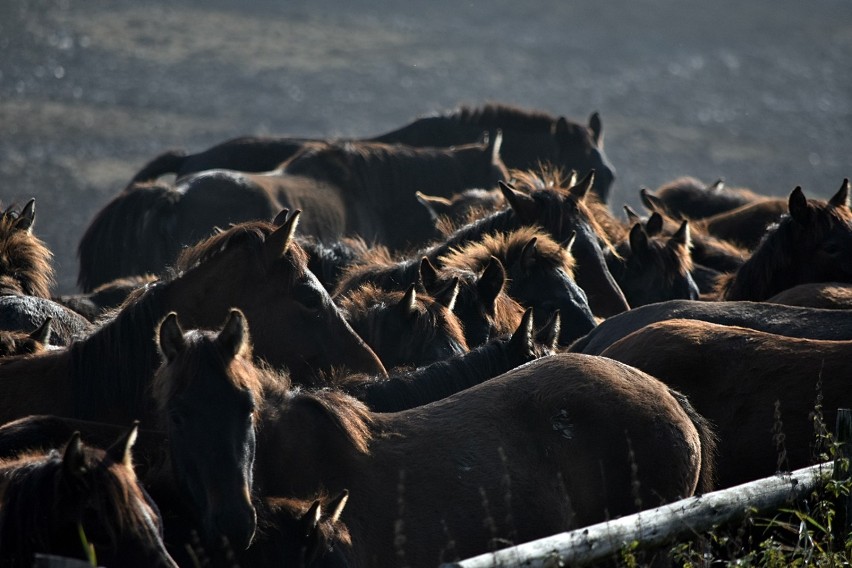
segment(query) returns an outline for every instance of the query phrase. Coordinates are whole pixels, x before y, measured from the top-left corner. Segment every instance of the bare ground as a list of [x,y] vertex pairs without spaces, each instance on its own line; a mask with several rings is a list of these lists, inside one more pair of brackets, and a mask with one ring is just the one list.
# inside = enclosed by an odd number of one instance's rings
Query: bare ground
[[637,191],[688,173],[711,182],[716,177],[769,194],[785,195],[798,184],[811,196],[828,197],[852,171],[852,3],[845,0],[775,0],[691,2],[672,0],[611,0],[607,2],[335,1],[183,2],[115,0],[7,0],[0,4],[0,199],[5,204],[37,197],[37,232],[55,252],[59,293],[75,290],[77,242],[90,219],[147,159],[172,146],[195,151],[238,134],[267,133],[307,136],[366,136],[392,129],[423,113],[492,100],[538,108],[584,121],[596,109],[603,117],[608,155],[619,171],[612,206],[637,202]]

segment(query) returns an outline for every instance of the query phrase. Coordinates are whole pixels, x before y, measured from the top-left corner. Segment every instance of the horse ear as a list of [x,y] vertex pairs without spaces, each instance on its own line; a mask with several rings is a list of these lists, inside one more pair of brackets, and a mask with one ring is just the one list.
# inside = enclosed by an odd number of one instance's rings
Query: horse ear
[[724,190],[725,184],[723,178],[718,178],[713,184],[709,185],[706,189],[711,192],[719,192]]
[[287,220],[289,213],[289,209],[284,207],[273,219],[271,223],[277,227],[282,226]]
[[44,345],[48,345],[51,335],[51,326],[53,318],[48,316],[39,328],[38,328],[29,334],[29,338],[39,342]]
[[417,302],[415,285],[411,284],[408,288],[399,303],[398,307],[405,318],[412,318],[416,313]]
[[531,223],[537,219],[537,206],[532,197],[516,190],[511,186],[501,181],[497,182],[506,200],[511,208],[518,216],[522,222]]
[[161,352],[168,362],[173,361],[186,346],[183,331],[180,326],[175,312],[170,312],[163,320],[159,326],[158,339],[158,344]]
[[267,262],[267,265],[271,265],[285,254],[296,230],[301,211],[297,209],[292,214],[284,223],[270,234],[266,239],[264,245],[264,256]]
[[631,229],[629,236],[629,243],[631,248],[631,252],[636,255],[644,255],[649,249],[648,237],[640,223],[636,223]]
[[534,350],[533,339],[533,308],[527,308],[518,327],[512,335],[509,341],[509,348],[523,358],[527,358],[533,355]]
[[323,514],[323,520],[327,520],[333,523],[337,523],[348,501],[349,496],[349,492],[347,489],[343,489],[341,493],[326,504],[326,509],[328,513]]
[[595,178],[595,170],[591,169],[586,176],[573,186],[569,187],[568,192],[579,200],[584,200],[593,186]]
[[551,133],[555,138],[559,139],[563,139],[569,134],[570,128],[569,124],[566,118],[561,115],[553,124],[551,127]]
[[656,195],[651,192],[646,188],[640,188],[640,199],[645,207],[652,212],[666,213],[666,208],[664,202]]
[[245,317],[239,309],[232,309],[221,331],[218,335],[216,340],[218,345],[221,347],[228,357],[232,359],[245,350],[249,344],[249,332]]
[[845,178],[839,190],[828,202],[829,205],[835,208],[844,207],[848,209],[850,206],[849,198],[850,192],[850,182],[848,178]]
[[808,224],[810,220],[811,208],[800,186],[797,186],[792,192],[789,197],[788,204],[788,209],[791,217],[801,224]]
[[576,240],[577,234],[577,230],[572,230],[570,236],[559,244],[570,254],[572,254],[572,249]]
[[451,311],[453,310],[460,288],[460,282],[458,277],[454,277],[449,284],[440,290],[435,292],[433,295],[434,300]]
[[536,334],[536,342],[544,346],[550,351],[556,352],[558,340],[561,329],[561,318],[560,311],[556,308],[548,320]]
[[521,252],[519,261],[522,270],[527,271],[531,269],[535,265],[537,254],[537,237],[532,237],[524,246]]
[[22,210],[15,225],[16,229],[25,231],[28,233],[32,233],[33,225],[35,221],[35,198],[31,198],[26,204]]
[[684,246],[688,249],[691,248],[691,240],[690,229],[688,220],[684,220],[678,230],[671,237],[668,242],[669,245],[680,245]]
[[127,467],[132,467],[132,448],[136,441],[138,434],[139,420],[133,422],[132,427],[110,446],[106,451],[107,455],[116,463],[125,465]]
[[623,207],[627,217],[628,223],[633,224],[641,221],[641,218],[637,212],[628,205],[626,203]]
[[74,477],[78,477],[86,471],[85,459],[82,444],[80,431],[75,431],[67,443],[64,451],[62,460],[63,470],[67,475]]
[[315,500],[306,513],[301,517],[302,531],[302,535],[305,539],[309,539],[317,529],[320,522],[322,513],[320,500]]
[[438,272],[434,265],[431,262],[428,257],[424,256],[421,261],[419,271],[419,275],[420,283],[425,291],[428,293],[432,293],[436,286],[438,281]]
[[601,119],[599,114],[596,110],[590,117],[589,122],[589,129],[591,130],[595,144],[600,148],[604,147],[603,146],[603,129]]
[[493,309],[496,299],[504,288],[506,281],[506,274],[502,262],[497,258],[492,255],[482,274],[477,281],[476,285],[479,298],[483,305],[489,310]]
[[663,220],[662,216],[658,211],[654,211],[649,218],[645,225],[645,231],[648,236],[651,237],[661,234],[663,230]]
[[428,195],[416,190],[415,195],[416,199],[425,207],[433,221],[437,220],[440,216],[450,214],[452,202],[448,199],[441,197]]
[[489,145],[490,154],[492,163],[499,162],[500,160],[500,152],[503,140],[502,130],[497,129],[495,133],[491,138]]

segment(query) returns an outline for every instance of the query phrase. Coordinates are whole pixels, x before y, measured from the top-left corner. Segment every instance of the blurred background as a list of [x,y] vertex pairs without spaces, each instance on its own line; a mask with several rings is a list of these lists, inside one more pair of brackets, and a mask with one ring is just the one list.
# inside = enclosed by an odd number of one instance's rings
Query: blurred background
[[420,2],[342,0],[225,2],[221,1],[5,0],[0,4],[0,199],[4,205],[36,197],[38,234],[55,253],[58,293],[76,290],[76,245],[93,216],[145,162],[169,147],[197,151],[240,134],[274,134],[319,137],[375,135],[407,123],[419,115],[492,100],[547,111],[585,123],[593,110],[602,113],[607,154],[618,171],[610,205],[618,215],[623,203],[638,205],[639,187],[653,188],[680,175],[693,175],[709,183],[722,176],[730,186],[746,186],[765,194],[786,195],[798,184],[812,197],[829,197],[852,172],[852,3],[848,0],[716,0],[702,3],[671,0],[610,0],[606,2],[433,0]]

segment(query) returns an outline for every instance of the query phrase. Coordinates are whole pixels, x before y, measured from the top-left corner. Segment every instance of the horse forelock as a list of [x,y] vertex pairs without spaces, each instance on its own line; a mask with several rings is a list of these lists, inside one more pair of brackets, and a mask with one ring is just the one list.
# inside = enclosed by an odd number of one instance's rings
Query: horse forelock
[[526,226],[507,233],[492,233],[484,236],[482,240],[470,243],[452,250],[445,256],[440,258],[442,266],[459,269],[468,269],[479,273],[490,261],[491,256],[498,257],[507,269],[520,258],[524,248],[531,239],[536,238],[537,260],[551,268],[562,268],[568,276],[573,277],[575,262],[570,252],[559,244],[539,226]]
[[191,330],[184,335],[187,346],[176,360],[163,366],[155,375],[151,387],[151,391],[162,416],[169,403],[177,396],[184,392],[198,379],[208,381],[214,375],[224,378],[227,383],[236,390],[250,392],[256,404],[253,413],[257,419],[266,386],[271,382],[266,376],[270,371],[263,367],[253,365],[250,345],[245,347],[236,357],[228,356],[216,342],[217,332],[197,330]]
[[[560,167],[544,166],[538,172],[516,170],[512,172],[515,188],[528,194],[537,202],[540,213],[539,224],[555,236],[567,238],[570,227],[579,222],[585,222],[601,243],[601,247],[615,253],[615,248],[608,230],[615,221],[611,216],[604,213],[608,208],[594,191],[588,191],[582,199],[577,199],[569,190],[570,177]],[[576,207],[576,212],[571,211],[571,207]]]
[[0,218],[0,290],[9,293],[50,298],[50,288],[54,281],[54,273],[52,263],[52,253],[43,242],[30,232],[17,227],[18,217],[10,214],[2,214]]

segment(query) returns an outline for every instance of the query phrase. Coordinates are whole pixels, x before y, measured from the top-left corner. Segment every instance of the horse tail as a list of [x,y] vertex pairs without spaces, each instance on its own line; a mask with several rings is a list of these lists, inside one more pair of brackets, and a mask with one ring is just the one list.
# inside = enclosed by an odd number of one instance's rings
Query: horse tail
[[182,195],[172,187],[162,184],[149,185],[133,185],[129,189],[113,198],[96,216],[87,228],[78,246],[77,254],[79,261],[78,285],[83,292],[90,292],[100,285],[124,277],[159,272],[176,257],[178,244],[173,236],[177,227],[175,206]]
[[696,494],[708,493],[716,489],[716,461],[718,442],[718,438],[713,425],[692,406],[686,395],[669,388],[670,394],[676,399],[695,427],[698,433],[701,446],[700,472],[696,489]]
[[160,176],[171,173],[178,173],[188,156],[184,150],[168,150],[151,160],[134,175],[127,189],[129,190],[135,183],[156,181]]

